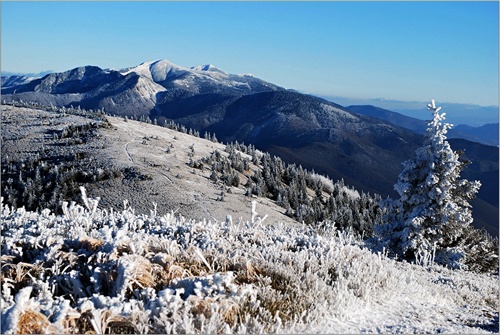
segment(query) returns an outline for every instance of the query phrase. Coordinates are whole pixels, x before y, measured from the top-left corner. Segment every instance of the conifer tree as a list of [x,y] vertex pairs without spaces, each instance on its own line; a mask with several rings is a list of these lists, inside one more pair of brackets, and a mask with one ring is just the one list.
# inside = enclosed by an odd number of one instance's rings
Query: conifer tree
[[388,211],[384,219],[385,223],[378,228],[379,232],[385,239],[391,249],[403,258],[420,262],[434,258],[436,262],[453,268],[464,267],[467,247],[463,245],[464,237],[472,229],[471,224],[473,220],[469,201],[475,197],[481,185],[479,181],[469,181],[465,179],[460,179],[460,174],[468,163],[460,158],[460,153],[453,151],[446,139],[446,134],[451,125],[443,122],[446,113],[440,113],[440,107],[436,107],[434,100],[427,107],[433,114],[433,119],[428,124],[425,143],[415,151],[415,157],[402,163],[404,167],[394,187],[401,197],[394,201],[388,201]]

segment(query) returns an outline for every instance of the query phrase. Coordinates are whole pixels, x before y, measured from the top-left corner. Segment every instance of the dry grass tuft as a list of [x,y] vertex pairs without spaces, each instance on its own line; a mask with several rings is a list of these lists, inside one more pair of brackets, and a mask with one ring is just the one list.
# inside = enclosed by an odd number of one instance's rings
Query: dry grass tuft
[[86,238],[82,238],[79,242],[79,247],[91,251],[95,251],[101,246],[104,244],[104,241],[102,240],[89,237],[84,237]]
[[232,327],[234,327],[238,321],[238,317],[240,313],[240,309],[239,305],[235,302],[231,300],[227,299],[225,299],[221,301],[220,300],[219,307],[220,308],[219,312],[225,322],[229,324]]
[[[208,297],[202,298],[195,296],[190,296],[189,299],[193,307],[191,307],[190,311],[193,316],[203,315],[205,319],[209,319],[214,311],[217,313],[221,316],[225,323],[229,324],[232,328],[236,325],[239,319],[240,308],[236,302],[232,300],[228,299],[216,299]],[[215,310],[211,309],[213,305],[217,308]]]
[[137,289],[141,289],[155,287],[156,285],[155,277],[153,269],[153,264],[145,257],[137,255],[125,255],[127,256],[120,257],[118,261],[118,274],[116,278],[116,288],[117,292],[126,292],[124,291],[132,292]]
[[235,282],[238,283],[253,283],[257,282],[259,277],[264,273],[263,269],[257,265],[252,264],[251,260],[242,260],[242,261],[231,265],[228,270],[234,271],[236,275]]
[[151,268],[151,272],[153,276],[156,283],[155,287],[158,289],[162,289],[162,288],[170,285],[174,279],[180,279],[194,276],[189,270],[190,265],[186,263],[176,261],[174,257],[165,253],[161,253],[154,256],[152,260]]
[[98,334],[94,328],[92,320],[93,317],[91,312],[87,311],[81,313],[77,319],[73,316],[67,315],[63,321],[64,333],[73,334]]
[[17,334],[36,334],[57,333],[50,323],[46,316],[39,312],[28,309],[20,313],[17,326]]
[[[278,268],[265,268],[259,269],[260,273],[256,277],[257,281],[262,280],[265,278],[269,281],[269,285],[265,285],[258,294],[258,297],[261,302],[261,306],[273,315],[277,315],[285,322],[291,321],[302,315],[309,307],[306,292],[301,290],[293,273],[288,273]],[[259,282],[259,287],[263,284]]]
[[28,263],[20,262],[16,264],[7,263],[2,265],[1,281],[2,285],[8,282],[14,284],[18,289],[29,285],[32,280],[42,271],[42,266],[32,264]]
[[122,243],[116,247],[116,251],[118,256],[121,256],[125,254],[129,254],[131,253],[131,249],[129,245],[124,243]]
[[55,254],[55,258],[63,261],[68,263],[69,264],[73,264],[77,262],[79,257],[77,253],[72,251],[66,251],[60,250]]
[[173,263],[175,259],[174,257],[168,254],[164,253],[158,253],[153,257],[152,262],[160,265],[164,268],[166,269],[169,265]]
[[169,281],[169,285],[174,279],[180,279],[189,277],[193,277],[193,275],[189,270],[182,266],[177,264],[173,264],[168,267],[167,272],[167,277]]
[[[287,322],[292,320],[294,315],[299,315],[297,309],[300,300],[293,300],[288,296],[276,291],[272,290],[265,290],[265,293],[259,297],[261,302],[261,306],[271,314],[269,315],[278,315],[282,321]],[[303,312],[303,308],[298,311]]]
[[153,279],[155,283],[154,287],[158,290],[162,290],[162,289],[170,284],[171,280],[168,275],[167,271],[160,265],[158,264],[152,263],[151,266],[151,273],[153,277]]
[[95,334],[92,329],[92,327],[88,319],[88,315],[86,313],[71,312],[67,313],[62,321],[62,328],[64,334],[86,334],[90,332]]
[[190,299],[193,306],[190,310],[191,313],[196,316],[197,315],[203,315],[206,319],[210,318],[212,313],[211,308],[211,304],[213,303],[213,299],[209,298],[202,299],[198,297],[194,296],[192,296],[188,298]]
[[156,284],[152,272],[152,266],[151,262],[147,259],[140,256],[136,256],[135,259],[134,266],[131,270],[129,274],[130,285],[133,287],[137,286],[142,289],[148,287],[152,287]]
[[213,274],[214,271],[203,254],[197,247],[191,246],[177,259],[177,264],[181,264],[186,269],[194,276],[203,276],[209,274]]
[[124,316],[114,314],[109,310],[98,310],[93,312],[93,318],[90,320],[94,329],[94,332],[88,331],[85,333],[110,334],[132,334],[136,333],[136,328],[133,323],[131,319]]
[[109,321],[108,322],[106,332],[110,334],[132,334],[136,333],[136,329],[132,321],[125,317],[121,316],[114,316],[107,320]]
[[17,257],[13,255],[1,255],[0,257],[0,261],[2,265],[2,267],[7,264],[11,264],[14,263],[14,262]]

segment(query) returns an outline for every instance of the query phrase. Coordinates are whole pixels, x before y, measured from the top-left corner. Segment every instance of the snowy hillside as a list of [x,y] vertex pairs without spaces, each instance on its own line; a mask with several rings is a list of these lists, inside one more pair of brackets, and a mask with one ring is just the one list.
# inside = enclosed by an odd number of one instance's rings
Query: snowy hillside
[[87,198],[83,189],[81,204],[64,204],[64,215],[57,216],[46,210],[36,213],[19,209],[15,211],[2,204],[1,218],[2,222],[2,333],[86,333],[343,333],[498,333],[498,276],[450,270],[440,267],[423,267],[394,261],[379,253],[373,253],[351,235],[328,227],[318,230],[307,227],[295,227],[265,219],[265,214],[248,201],[247,213],[241,213],[244,219],[208,220],[195,221],[173,214],[157,216],[153,206],[150,215],[136,215],[125,200],[123,209],[101,210],[96,199]]
[[[8,204],[15,204],[34,210],[48,207],[55,211],[59,209],[61,200],[76,200],[80,199],[78,186],[83,185],[95,196],[101,197],[101,207],[106,208],[119,208],[126,198],[138,213],[149,213],[153,202],[157,203],[158,214],[166,214],[173,209],[178,213],[195,219],[208,218],[224,219],[225,215],[240,211],[246,198],[244,185],[247,177],[240,173],[241,186],[231,188],[223,203],[217,201],[221,191],[221,185],[210,181],[211,167],[207,166],[203,169],[193,169],[187,164],[192,160],[199,160],[218,150],[225,157],[225,145],[188,134],[188,130],[182,131],[117,117],[107,117],[107,123],[95,122],[86,117],[75,114],[68,109],[65,113],[33,108],[23,108],[6,105],[2,107],[2,194]],[[284,215],[285,210],[264,198],[259,200],[261,206],[266,206],[269,216],[275,220],[289,223],[294,221]],[[256,169],[255,164],[250,164],[250,169]]]
[[425,267],[393,260],[369,237],[381,214],[377,199],[324,176],[284,162],[251,146],[219,144],[212,133],[203,135],[172,122],[162,127],[121,117],[107,117],[100,112],[41,106],[24,102],[18,106],[2,106],[2,197],[1,276],[2,333],[287,333],[498,333],[498,269],[494,274],[454,271],[435,265]]
[[1,80],[1,87],[4,88],[17,86],[26,84],[35,79],[36,78],[26,76],[24,75],[20,75],[4,76],[2,73]]

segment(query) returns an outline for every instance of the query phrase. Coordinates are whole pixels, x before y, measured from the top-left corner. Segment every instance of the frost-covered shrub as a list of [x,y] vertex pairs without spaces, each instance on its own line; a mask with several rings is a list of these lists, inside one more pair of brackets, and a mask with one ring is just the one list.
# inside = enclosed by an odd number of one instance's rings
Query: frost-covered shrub
[[316,180],[321,182],[323,190],[324,191],[328,193],[332,193],[334,189],[334,185],[333,181],[329,178],[325,176],[314,173],[311,173],[310,176],[313,180]]
[[[481,314],[474,315],[476,322],[488,322],[487,314],[498,310],[497,279],[478,276],[455,279],[460,290],[438,290],[435,281],[440,283],[443,277],[456,275],[441,268],[431,272],[394,262],[382,253],[374,254],[354,235],[327,225],[322,226],[320,232],[311,226],[269,222],[257,214],[256,202],[251,205],[251,221],[234,222],[229,216],[225,221],[194,221],[172,214],[159,216],[153,211],[148,215],[136,215],[126,202],[122,211],[98,209],[98,199],[87,198],[83,191],[83,207],[75,203],[64,204],[64,215],[55,215],[47,210],[37,213],[20,209],[14,210],[2,203],[1,272],[2,333],[234,333],[350,333],[371,332],[376,325],[378,332],[398,331],[404,333],[405,328],[395,328],[372,310],[383,311],[388,306],[404,307],[401,296],[411,301],[411,313],[425,315],[429,309],[448,311],[443,317],[452,320],[458,311],[470,310],[479,309]],[[423,322],[415,331],[436,333],[442,326]],[[449,331],[470,329],[450,324]]]

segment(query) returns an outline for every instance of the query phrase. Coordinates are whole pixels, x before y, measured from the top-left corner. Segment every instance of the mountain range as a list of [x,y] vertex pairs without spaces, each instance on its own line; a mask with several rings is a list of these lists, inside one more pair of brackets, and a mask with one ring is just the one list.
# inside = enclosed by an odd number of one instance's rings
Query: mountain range
[[[415,118],[382,108],[369,105],[352,105],[345,107],[351,111],[359,114],[368,115],[380,119],[413,131],[419,134],[425,134],[427,126],[427,121]],[[474,127],[469,125],[461,124],[452,127],[448,132],[448,138],[460,138],[488,145],[497,146],[499,145],[499,123],[489,123],[478,127]]]
[[[498,123],[499,105],[485,106],[468,103],[457,103],[441,101],[438,96],[433,97],[447,114],[447,122],[457,125],[463,124],[475,127],[479,127],[485,124],[492,123]],[[366,105],[374,106],[418,119],[425,119],[427,101],[409,101],[393,100],[381,98],[370,99],[362,98],[349,98],[329,95],[323,96],[322,97],[330,101],[333,101],[344,106],[361,105]]]
[[[383,112],[374,117],[354,106],[347,108],[321,98],[286,89],[249,75],[230,74],[212,65],[197,66],[190,68],[180,67],[166,60],[160,60],[121,70],[104,69],[94,66],[85,66],[59,73],[52,73],[36,79],[16,82],[13,78],[2,78],[2,99],[7,102],[15,100],[32,101],[48,106],[80,106],[86,109],[102,110],[106,113],[131,118],[149,118],[161,125],[171,120],[203,133],[207,132],[215,134],[219,140],[245,142],[280,157],[286,162],[299,164],[318,173],[327,175],[335,180],[344,179],[345,183],[363,191],[377,193],[383,196],[396,196],[393,186],[402,168],[401,162],[412,157],[416,148],[422,144],[423,137],[415,122],[410,122],[411,127],[403,125],[394,114],[383,117]],[[478,226],[496,227],[498,235],[498,147],[487,146],[466,140],[450,140],[453,150],[466,150],[466,154],[473,162],[467,170],[468,178],[481,180],[484,185],[473,205],[483,210],[473,212]]]

